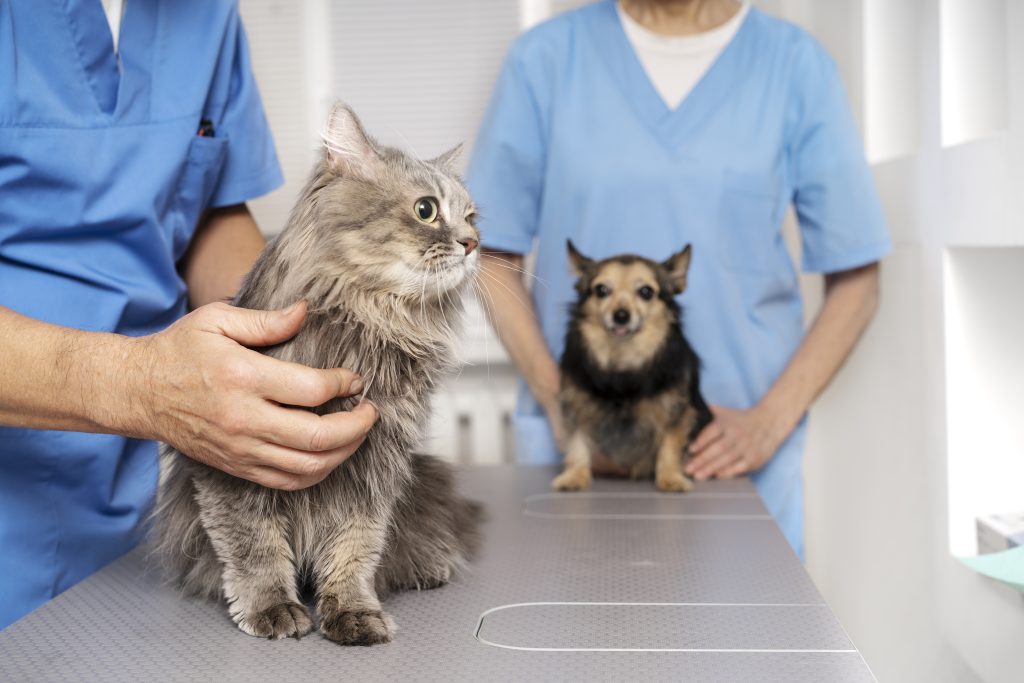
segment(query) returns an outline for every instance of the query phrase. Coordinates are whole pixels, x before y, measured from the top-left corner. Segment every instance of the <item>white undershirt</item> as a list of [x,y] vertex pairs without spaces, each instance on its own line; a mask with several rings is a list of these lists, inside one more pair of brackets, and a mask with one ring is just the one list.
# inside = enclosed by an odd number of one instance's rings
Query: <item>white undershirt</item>
[[127,0],[101,0],[111,33],[113,41],[113,46],[115,54],[118,52],[118,46],[121,21],[123,14],[124,6]]
[[676,109],[736,34],[749,11],[749,2],[744,1],[735,16],[720,26],[698,34],[683,36],[665,36],[646,29],[624,12],[620,4],[615,4],[625,33],[656,90],[669,108]]

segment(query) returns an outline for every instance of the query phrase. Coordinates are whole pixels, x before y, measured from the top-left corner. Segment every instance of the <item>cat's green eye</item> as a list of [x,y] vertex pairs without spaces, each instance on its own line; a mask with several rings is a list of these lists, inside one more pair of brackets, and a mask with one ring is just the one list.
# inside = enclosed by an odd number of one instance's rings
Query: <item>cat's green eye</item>
[[419,221],[426,223],[432,223],[437,219],[438,213],[438,203],[436,199],[432,197],[425,197],[416,201],[414,208],[414,212]]

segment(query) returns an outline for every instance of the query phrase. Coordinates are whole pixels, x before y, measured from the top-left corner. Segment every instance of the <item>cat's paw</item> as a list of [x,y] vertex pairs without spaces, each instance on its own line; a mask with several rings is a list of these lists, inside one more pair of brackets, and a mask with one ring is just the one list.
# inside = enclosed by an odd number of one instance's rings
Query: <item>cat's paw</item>
[[683,474],[677,472],[670,474],[656,477],[656,487],[659,491],[668,492],[687,492],[693,489],[693,482]]
[[361,645],[365,646],[390,642],[393,628],[393,623],[389,616],[380,610],[370,610],[368,611],[341,611],[325,616],[322,620],[320,626],[321,633],[327,638],[342,645]]
[[552,483],[553,488],[560,491],[579,491],[588,489],[592,481],[592,474],[588,468],[577,468],[567,470],[554,479]]
[[285,602],[270,607],[250,615],[242,615],[238,620],[238,624],[241,630],[251,635],[275,640],[290,637],[298,638],[309,633],[313,629],[313,624],[306,607],[294,602]]
[[426,578],[421,580],[412,588],[416,590],[432,590],[446,586],[449,582],[449,578],[431,577]]

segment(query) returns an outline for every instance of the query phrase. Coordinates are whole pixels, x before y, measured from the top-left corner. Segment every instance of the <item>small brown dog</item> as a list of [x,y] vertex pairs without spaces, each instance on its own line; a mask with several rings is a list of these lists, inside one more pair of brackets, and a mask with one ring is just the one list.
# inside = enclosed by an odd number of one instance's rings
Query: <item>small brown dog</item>
[[601,453],[636,479],[653,477],[660,491],[689,491],[693,484],[683,473],[683,459],[693,438],[712,418],[699,389],[699,360],[682,333],[681,309],[674,297],[684,291],[691,257],[690,245],[660,264],[639,256],[623,255],[596,261],[583,256],[568,242],[569,261],[577,278],[577,302],[573,305],[561,366],[560,402],[568,437],[564,471],[552,482],[557,490],[584,490],[592,483],[592,455]]

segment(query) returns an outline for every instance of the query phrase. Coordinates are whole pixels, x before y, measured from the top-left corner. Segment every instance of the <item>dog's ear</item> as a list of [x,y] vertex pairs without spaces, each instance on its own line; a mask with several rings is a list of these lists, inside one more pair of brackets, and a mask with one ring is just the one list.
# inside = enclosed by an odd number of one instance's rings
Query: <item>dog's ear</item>
[[691,259],[691,245],[687,244],[681,251],[674,254],[661,264],[667,274],[674,295],[678,295],[685,290],[687,282],[687,274]]
[[584,278],[589,276],[593,269],[594,261],[580,253],[575,247],[571,240],[566,241],[571,272],[578,278]]

